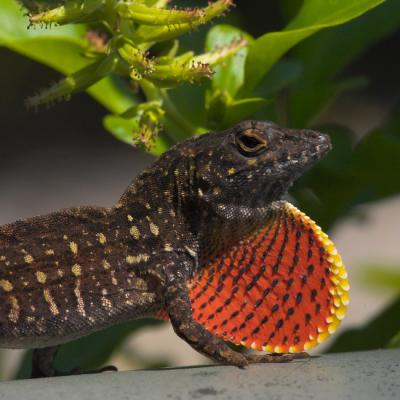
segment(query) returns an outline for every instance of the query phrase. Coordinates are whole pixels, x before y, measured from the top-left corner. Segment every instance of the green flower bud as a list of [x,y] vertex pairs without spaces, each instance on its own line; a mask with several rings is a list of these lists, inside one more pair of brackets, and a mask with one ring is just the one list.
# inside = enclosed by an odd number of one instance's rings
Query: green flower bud
[[110,55],[101,58],[89,65],[66,77],[59,82],[49,88],[44,90],[40,93],[27,99],[25,104],[29,107],[37,107],[44,104],[48,104],[58,100],[67,99],[74,93],[86,89],[113,71],[118,64],[119,58],[114,55]]
[[66,4],[47,11],[44,11],[37,14],[33,14],[29,17],[32,24],[39,23],[54,23],[62,25],[64,24],[73,23],[92,22],[101,20],[104,13],[105,0],[71,0],[66,2]]
[[173,39],[185,33],[193,30],[199,26],[208,22],[212,19],[222,14],[229,9],[232,4],[232,0],[218,0],[217,2],[211,3],[206,7],[202,9],[202,15],[185,22],[173,24],[166,24],[158,26],[153,26],[145,25],[138,28],[133,38],[136,43],[150,43]]

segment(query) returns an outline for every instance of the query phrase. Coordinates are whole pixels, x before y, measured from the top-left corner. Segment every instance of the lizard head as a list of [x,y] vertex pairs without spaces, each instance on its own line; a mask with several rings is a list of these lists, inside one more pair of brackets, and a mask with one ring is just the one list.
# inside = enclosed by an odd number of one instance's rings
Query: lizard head
[[[207,256],[214,254],[222,247],[228,246],[261,224],[269,217],[272,204],[283,197],[292,183],[327,153],[331,146],[329,137],[321,133],[309,130],[298,130],[282,128],[270,122],[252,121],[244,121],[230,129],[218,132],[212,132],[186,141],[177,146],[180,155],[172,158],[179,161],[179,170],[186,169],[186,174],[179,174],[174,187],[187,187],[179,191],[185,217],[199,241]],[[183,176],[187,177],[184,185],[179,181]]]
[[329,137],[316,131],[281,128],[274,123],[258,121],[245,121],[232,128],[221,132],[207,134],[197,139],[196,168],[197,195],[202,198],[202,203],[217,204],[233,204],[237,206],[252,207],[262,207],[274,201],[281,199],[295,179],[299,177],[326,154],[331,148]]

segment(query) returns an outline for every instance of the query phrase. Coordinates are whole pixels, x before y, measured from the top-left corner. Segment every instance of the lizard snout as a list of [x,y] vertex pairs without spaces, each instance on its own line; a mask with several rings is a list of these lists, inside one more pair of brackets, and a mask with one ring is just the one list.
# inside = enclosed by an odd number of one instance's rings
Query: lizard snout
[[316,147],[317,151],[322,153],[323,154],[331,150],[332,146],[330,138],[327,134],[325,134],[315,131],[310,130],[306,130],[305,133],[306,139],[308,142]]

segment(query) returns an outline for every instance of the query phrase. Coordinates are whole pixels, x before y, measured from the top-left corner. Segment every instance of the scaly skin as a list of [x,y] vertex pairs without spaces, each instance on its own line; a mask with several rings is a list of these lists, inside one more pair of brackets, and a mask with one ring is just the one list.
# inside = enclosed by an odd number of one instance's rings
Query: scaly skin
[[34,376],[59,374],[52,365],[56,346],[123,321],[167,312],[176,333],[198,351],[216,361],[243,367],[250,362],[289,361],[294,355],[258,356],[236,353],[193,319],[187,283],[206,264],[252,232],[268,223],[272,204],[284,196],[292,182],[324,155],[331,148],[327,136],[313,131],[283,129],[269,122],[245,121],[228,130],[210,133],[187,140],[173,147],[133,181],[114,208],[84,207],[72,208],[0,227],[0,346],[12,348],[35,348]]

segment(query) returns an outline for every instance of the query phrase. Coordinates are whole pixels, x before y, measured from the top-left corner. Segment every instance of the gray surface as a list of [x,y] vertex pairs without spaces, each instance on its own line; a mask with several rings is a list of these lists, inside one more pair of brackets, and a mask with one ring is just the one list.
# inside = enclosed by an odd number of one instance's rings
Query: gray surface
[[185,399],[268,399],[281,400],[321,399],[326,400],[335,399],[400,399],[400,350],[381,350],[377,351],[328,355],[305,361],[301,360],[286,364],[253,365],[245,370],[226,366],[216,366],[109,373],[8,382],[0,383],[0,398],[9,400],[18,399],[53,399],[83,400],[95,398],[116,400],[127,399],[159,400],[164,399],[178,400]]

